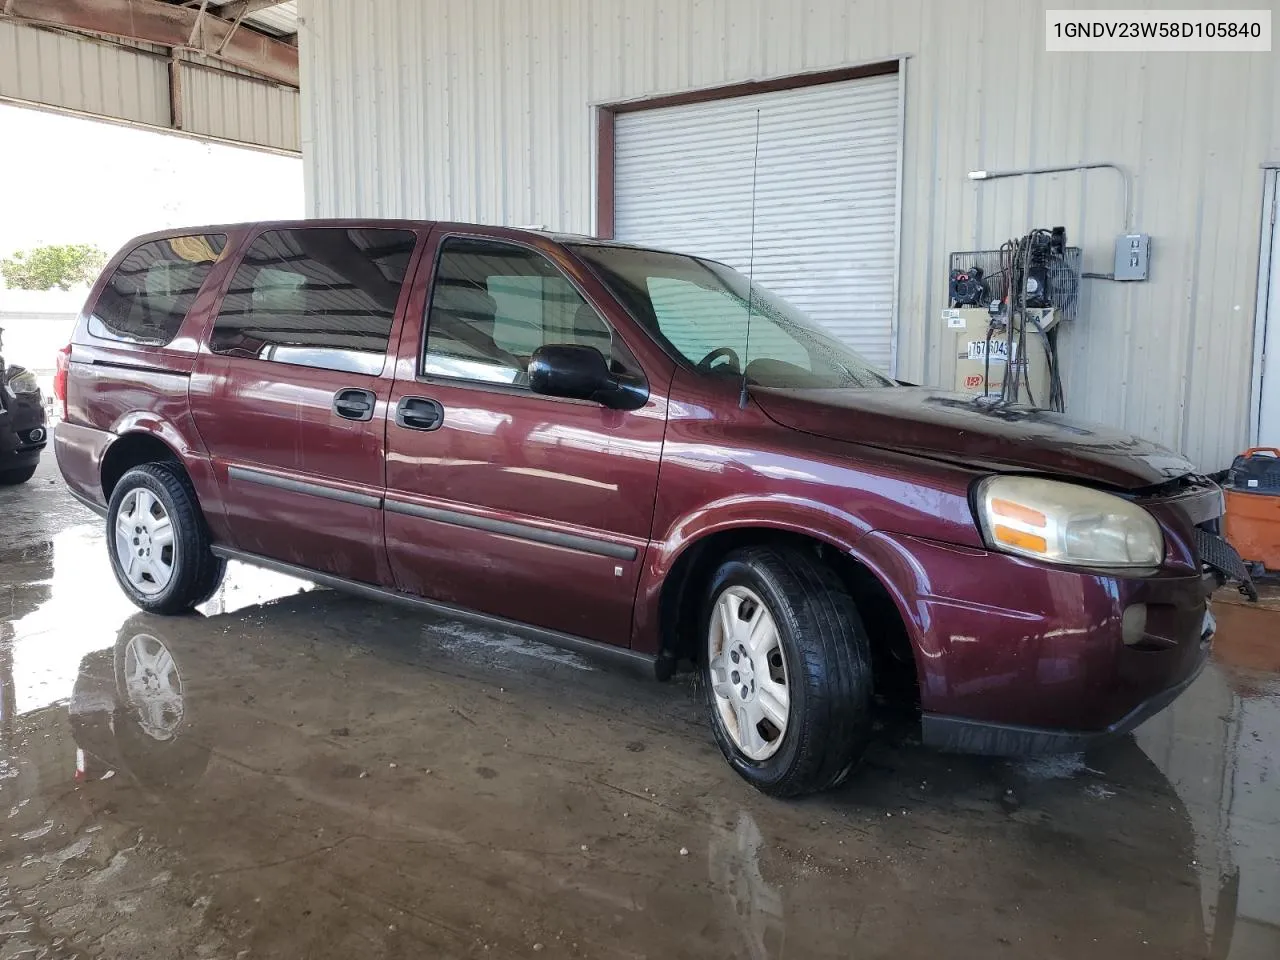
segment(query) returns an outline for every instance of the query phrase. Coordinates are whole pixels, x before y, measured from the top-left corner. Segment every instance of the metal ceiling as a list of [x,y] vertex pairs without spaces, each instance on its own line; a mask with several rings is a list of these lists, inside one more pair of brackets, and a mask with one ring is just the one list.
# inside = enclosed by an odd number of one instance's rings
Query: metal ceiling
[[230,65],[297,89],[298,85],[298,54],[296,41],[297,4],[280,0],[5,0],[0,5],[0,18],[21,26],[84,35],[113,42],[142,42],[168,51],[170,56],[193,54]]
[[[298,13],[296,0],[270,0],[266,2],[248,4],[242,22],[256,29],[276,37],[290,37],[297,32]],[[241,6],[245,6],[243,0],[210,0],[208,7],[210,12],[223,19],[234,21]],[[182,6],[198,7],[200,3],[189,0],[167,0]]]
[[277,0],[197,0],[0,0],[0,102],[58,110],[119,122],[292,153],[300,149],[298,54],[291,31],[296,22],[296,4]]

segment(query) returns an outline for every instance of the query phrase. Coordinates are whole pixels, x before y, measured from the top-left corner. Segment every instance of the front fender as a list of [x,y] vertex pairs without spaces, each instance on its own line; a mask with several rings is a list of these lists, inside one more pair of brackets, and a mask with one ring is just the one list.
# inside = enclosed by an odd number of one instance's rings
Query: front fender
[[734,530],[771,530],[798,534],[818,539],[845,553],[850,553],[868,531],[867,524],[854,515],[831,505],[788,495],[755,496],[739,495],[707,503],[679,518],[658,538],[652,541],[646,550],[633,617],[633,648],[644,653],[658,653],[661,648],[661,593],[668,577],[681,558],[698,543],[713,535]]

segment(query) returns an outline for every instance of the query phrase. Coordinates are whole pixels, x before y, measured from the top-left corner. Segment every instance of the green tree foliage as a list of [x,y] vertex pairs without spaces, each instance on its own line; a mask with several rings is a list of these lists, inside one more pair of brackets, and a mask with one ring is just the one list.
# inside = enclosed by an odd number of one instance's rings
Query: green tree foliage
[[48,245],[16,252],[9,258],[0,258],[0,273],[7,287],[27,290],[46,291],[56,287],[62,290],[68,290],[77,285],[92,283],[107,260],[106,253],[98,247],[88,244],[69,244],[65,245]]

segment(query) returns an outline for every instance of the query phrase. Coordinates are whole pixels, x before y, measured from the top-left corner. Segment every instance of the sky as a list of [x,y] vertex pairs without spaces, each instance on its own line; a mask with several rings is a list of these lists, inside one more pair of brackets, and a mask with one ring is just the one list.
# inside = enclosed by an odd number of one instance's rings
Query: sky
[[299,217],[304,215],[301,159],[32,109],[0,104],[0,144],[4,144],[4,177],[0,179],[0,257],[36,245],[55,243],[94,243],[112,254],[132,236],[166,227],[221,222]]
[[[0,103],[0,145],[4,145],[3,176],[0,180],[0,258],[40,244],[94,243],[111,255],[136,235],[170,227],[305,216],[301,159]],[[85,302],[87,286],[67,291],[32,292],[6,289],[0,280],[0,315],[6,314],[0,346],[7,360],[50,375],[57,349],[68,341],[74,316]],[[65,315],[59,320],[23,319],[27,313]]]

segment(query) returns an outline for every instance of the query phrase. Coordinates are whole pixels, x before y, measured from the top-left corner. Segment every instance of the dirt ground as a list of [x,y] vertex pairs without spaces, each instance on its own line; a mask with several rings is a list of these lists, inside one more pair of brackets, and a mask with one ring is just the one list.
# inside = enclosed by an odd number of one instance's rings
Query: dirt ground
[[[909,727],[891,723],[846,788],[799,802],[770,801],[733,776],[715,748],[690,676],[659,684],[501,633],[357,600],[242,566],[198,616],[151,618],[129,606],[110,575],[99,521],[65,494],[49,456],[35,482],[0,495],[0,958],[526,957],[676,958],[1201,957],[1270,960],[1280,957],[1280,613],[1221,602],[1214,664],[1173,707],[1127,738],[1093,754],[1008,763],[942,755],[921,748]],[[141,656],[169,678],[168,688],[131,692],[124,682]]]

